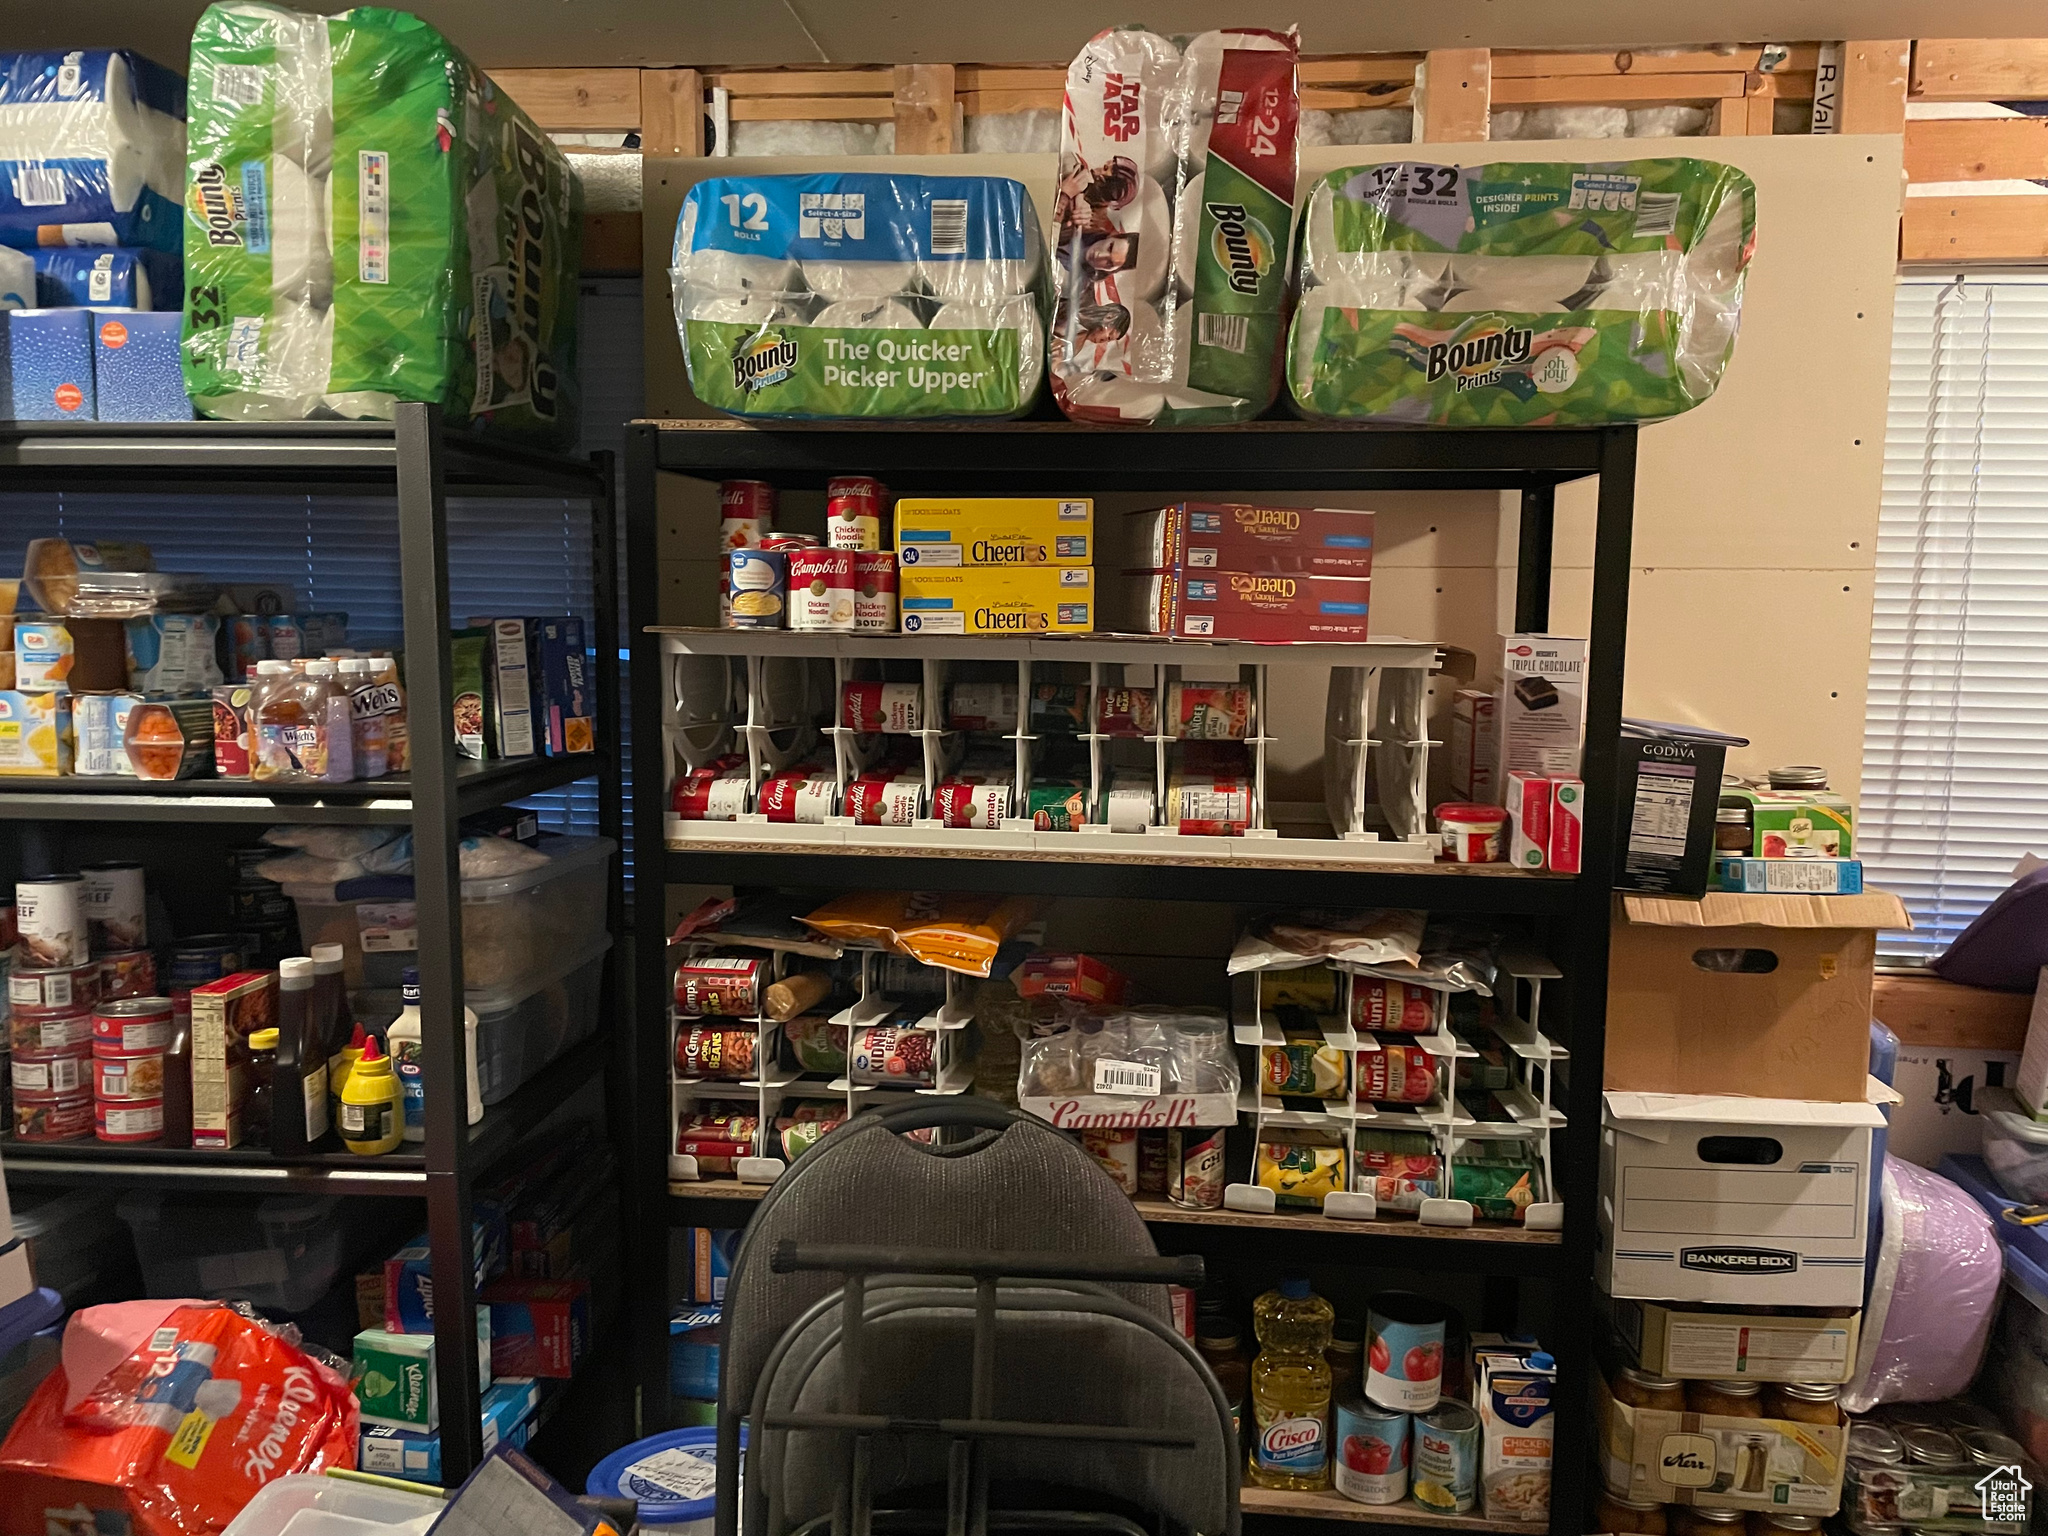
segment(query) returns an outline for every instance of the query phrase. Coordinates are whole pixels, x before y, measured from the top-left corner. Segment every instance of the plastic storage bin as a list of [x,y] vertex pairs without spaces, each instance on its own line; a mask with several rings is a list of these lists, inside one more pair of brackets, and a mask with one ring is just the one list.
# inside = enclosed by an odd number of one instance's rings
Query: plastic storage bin
[[[588,950],[606,930],[608,868],[616,847],[609,838],[549,836],[539,843],[550,863],[515,875],[462,881],[464,986],[521,998],[546,982],[557,956]],[[335,941],[343,946],[346,982],[353,989],[397,990],[417,951],[415,894],[411,877],[370,876],[337,883],[284,885],[296,907],[304,945]]]
[[2002,1088],[1980,1089],[1975,1101],[1982,1123],[1984,1160],[2001,1189],[2014,1200],[2032,1203],[2048,1200],[2048,1125],[2032,1120],[2009,1091]]
[[94,1294],[104,1282],[117,1286],[123,1284],[132,1265],[130,1237],[116,1213],[115,1198],[111,1192],[75,1190],[30,1204],[31,1196],[13,1209],[14,1231],[27,1247],[37,1285],[59,1292],[69,1309],[103,1298]]
[[411,1493],[385,1486],[310,1474],[292,1474],[276,1479],[261,1487],[226,1528],[222,1536],[283,1536],[288,1529],[294,1536],[404,1536],[424,1532],[447,1508],[441,1498],[431,1493]]
[[379,1230],[376,1204],[332,1197],[276,1196],[251,1204],[243,1197],[168,1196],[156,1191],[123,1195],[116,1209],[133,1236],[147,1296],[163,1298],[196,1297],[245,1300],[260,1308],[288,1313],[304,1312],[315,1305]]

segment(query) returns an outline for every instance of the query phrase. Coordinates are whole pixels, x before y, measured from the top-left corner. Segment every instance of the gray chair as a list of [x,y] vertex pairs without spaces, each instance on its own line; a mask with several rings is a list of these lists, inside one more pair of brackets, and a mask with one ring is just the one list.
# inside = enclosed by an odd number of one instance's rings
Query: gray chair
[[[866,1536],[875,1529],[981,1536],[993,1530],[1171,1531],[1236,1536],[1239,1455],[1228,1405],[1208,1368],[1172,1327],[1163,1282],[1198,1282],[1199,1259],[1161,1259],[1129,1200],[1075,1144],[1042,1122],[979,1099],[929,1099],[897,1110],[865,1114],[825,1138],[776,1183],[750,1223],[727,1285],[719,1399],[718,1536]],[[901,1133],[930,1126],[967,1135],[926,1145]],[[741,1494],[741,1421],[747,1424],[745,1494]]]

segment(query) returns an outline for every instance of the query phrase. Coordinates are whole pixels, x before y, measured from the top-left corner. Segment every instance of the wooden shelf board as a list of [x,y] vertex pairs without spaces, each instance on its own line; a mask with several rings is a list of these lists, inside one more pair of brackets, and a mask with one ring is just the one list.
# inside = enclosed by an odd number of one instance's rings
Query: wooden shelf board
[[1369,1221],[1338,1220],[1307,1211],[1278,1211],[1268,1214],[1225,1209],[1199,1210],[1184,1208],[1163,1200],[1140,1198],[1133,1202],[1146,1222],[1277,1230],[1360,1237],[1385,1235],[1536,1246],[1557,1246],[1563,1234],[1553,1231],[1531,1231],[1521,1227],[1479,1222],[1468,1228],[1431,1226],[1403,1216],[1385,1216]]
[[1490,1520],[1475,1513],[1449,1514],[1434,1511],[1408,1499],[1389,1506],[1357,1503],[1332,1490],[1295,1491],[1246,1486],[1241,1491],[1241,1509],[1245,1515],[1271,1516],[1344,1521],[1405,1528],[1479,1532],[1530,1533],[1544,1530],[1543,1524]]

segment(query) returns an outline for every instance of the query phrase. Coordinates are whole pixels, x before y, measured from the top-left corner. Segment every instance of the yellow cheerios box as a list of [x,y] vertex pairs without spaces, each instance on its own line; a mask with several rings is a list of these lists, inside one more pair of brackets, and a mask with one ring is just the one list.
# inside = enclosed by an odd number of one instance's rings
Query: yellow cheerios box
[[73,729],[69,694],[45,692],[29,693],[0,690],[0,775],[13,776],[57,777],[73,773]]
[[903,571],[926,567],[971,567],[1090,566],[1094,556],[1093,500],[1085,498],[906,498],[898,499],[894,508],[898,562]]
[[901,628],[905,634],[1026,635],[1041,633],[1089,633],[1094,627],[1094,572],[1087,567],[971,567],[930,569],[906,565],[899,573]]

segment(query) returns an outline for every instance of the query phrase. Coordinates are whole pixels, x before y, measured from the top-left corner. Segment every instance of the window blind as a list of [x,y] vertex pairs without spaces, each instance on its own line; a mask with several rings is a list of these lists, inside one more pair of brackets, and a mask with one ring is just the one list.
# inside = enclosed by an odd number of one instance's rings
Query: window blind
[[1902,958],[1933,958],[2009,883],[2016,860],[2029,850],[2048,856],[2048,277],[1999,275],[1900,279],[1895,317],[1858,844],[1872,881],[1900,893],[1914,917],[1915,932],[1882,936],[1881,951]]

